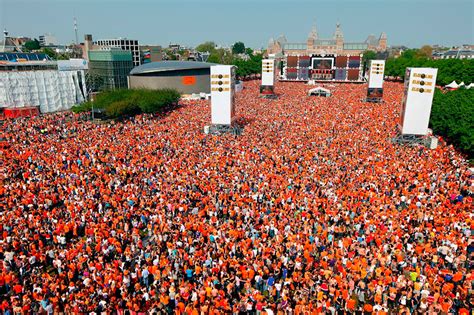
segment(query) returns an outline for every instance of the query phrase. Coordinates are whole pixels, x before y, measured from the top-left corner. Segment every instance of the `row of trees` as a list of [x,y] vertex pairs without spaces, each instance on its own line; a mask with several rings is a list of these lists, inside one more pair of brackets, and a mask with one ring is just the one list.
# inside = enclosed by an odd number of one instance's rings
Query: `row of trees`
[[170,89],[153,90],[143,89],[119,89],[115,90],[105,91],[98,94],[95,100],[86,102],[72,108],[73,111],[77,113],[90,111],[93,107],[105,111],[106,118],[120,118],[135,115],[141,113],[154,113],[159,112],[171,105],[175,104],[179,101],[180,95],[176,90]]
[[[391,57],[386,60],[385,75],[389,76],[398,77],[404,79],[405,73],[407,67],[429,67],[438,69],[437,84],[443,86],[450,83],[454,80],[458,82],[464,81],[466,85],[474,82],[474,60],[464,59],[443,59],[435,60],[431,59],[432,50],[430,46],[424,46],[420,49],[412,49],[404,51],[398,58]],[[364,55],[364,61],[367,61],[371,59],[376,59],[377,55],[373,52],[366,52]]]
[[227,64],[231,64],[237,66],[236,74],[240,77],[244,77],[249,75],[261,73],[261,68],[263,56],[262,54],[255,54],[251,48],[245,47],[244,42],[237,42],[232,46],[231,51],[223,48],[217,48],[215,43],[211,41],[200,44],[196,48],[196,50],[202,52],[209,52],[210,55],[207,61],[212,63]]
[[460,150],[468,155],[468,159],[474,159],[474,90],[462,88],[457,90],[444,93],[437,89],[434,96],[430,121],[430,125],[435,134],[443,136]]

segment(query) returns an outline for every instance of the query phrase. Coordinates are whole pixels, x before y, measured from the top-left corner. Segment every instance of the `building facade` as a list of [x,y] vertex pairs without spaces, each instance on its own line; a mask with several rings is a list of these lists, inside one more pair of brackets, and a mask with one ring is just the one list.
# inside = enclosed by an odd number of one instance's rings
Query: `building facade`
[[53,46],[57,46],[58,44],[56,37],[50,34],[43,34],[45,35],[40,35],[38,39],[39,39],[39,42],[42,47]]
[[95,91],[98,91],[121,88],[128,88],[127,77],[128,75],[133,68],[132,53],[126,50],[122,50],[118,48],[108,48],[110,49],[95,50],[91,50],[88,52],[89,66],[89,87]]
[[132,61],[134,66],[139,66],[141,63],[141,55],[140,48],[138,40],[134,40],[126,39],[118,38],[120,39],[111,39],[97,40],[94,44],[101,47],[114,48],[119,48],[126,51],[130,51],[132,55]]
[[135,68],[130,72],[129,79],[129,88],[136,88],[159,89],[168,88],[175,89],[182,94],[205,93],[210,93],[210,69],[214,64],[210,63],[191,61],[161,61],[159,62],[147,63]]
[[328,39],[320,38],[315,25],[313,27],[305,43],[289,43],[284,35],[275,40],[271,38],[268,44],[267,52],[268,54],[293,55],[307,55],[311,54],[326,55],[330,54],[345,55],[355,55],[360,54],[367,50],[378,51],[385,51],[387,48],[387,35],[382,32],[378,39],[374,35],[370,35],[364,42],[346,42],[342,30],[341,25],[338,23],[333,37]]

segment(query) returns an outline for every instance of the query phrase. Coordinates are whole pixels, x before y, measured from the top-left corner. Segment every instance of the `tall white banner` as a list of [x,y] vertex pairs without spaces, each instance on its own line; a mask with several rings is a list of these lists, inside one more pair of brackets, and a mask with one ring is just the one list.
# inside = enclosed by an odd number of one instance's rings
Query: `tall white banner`
[[434,93],[437,74],[438,69],[434,68],[407,68],[405,79],[405,89],[402,103],[401,118],[401,134],[420,135],[426,135],[428,132],[428,127]]
[[218,125],[231,125],[235,116],[235,108],[234,104],[235,92],[235,67],[227,65],[217,65],[215,66],[211,66],[211,123]]

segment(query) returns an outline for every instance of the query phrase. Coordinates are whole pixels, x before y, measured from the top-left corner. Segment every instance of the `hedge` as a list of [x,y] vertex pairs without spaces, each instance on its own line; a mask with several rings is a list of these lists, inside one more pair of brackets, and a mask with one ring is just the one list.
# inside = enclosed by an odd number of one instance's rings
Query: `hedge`
[[73,107],[72,110],[77,113],[89,111],[93,108],[104,109],[108,118],[118,118],[143,113],[153,113],[161,111],[165,107],[178,102],[180,95],[176,90],[170,89],[153,90],[143,89],[119,89],[117,90],[105,91],[97,95],[97,96],[93,103],[89,101],[77,106]]

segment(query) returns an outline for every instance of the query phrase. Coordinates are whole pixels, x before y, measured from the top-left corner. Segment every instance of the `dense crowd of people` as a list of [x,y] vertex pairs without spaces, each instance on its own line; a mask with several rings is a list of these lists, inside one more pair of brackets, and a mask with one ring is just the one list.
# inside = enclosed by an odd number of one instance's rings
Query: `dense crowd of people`
[[10,146],[1,150],[0,212],[0,310],[5,314],[348,314],[468,314],[473,305],[472,242],[470,238],[474,223],[472,212],[474,178],[465,159],[444,141],[434,151],[420,145],[399,145],[391,142],[398,124],[403,85],[386,81],[383,104],[363,103],[366,85],[326,85],[333,93],[328,99],[306,96],[309,87],[298,83],[276,84],[277,101],[258,98],[258,82],[245,82],[246,88],[236,96],[238,122],[244,127],[241,135],[205,135],[202,128],[211,121],[208,101],[185,101],[173,111],[155,116],[143,115],[117,122],[91,122],[71,113],[59,113],[28,119],[7,120],[0,126],[1,135]]

